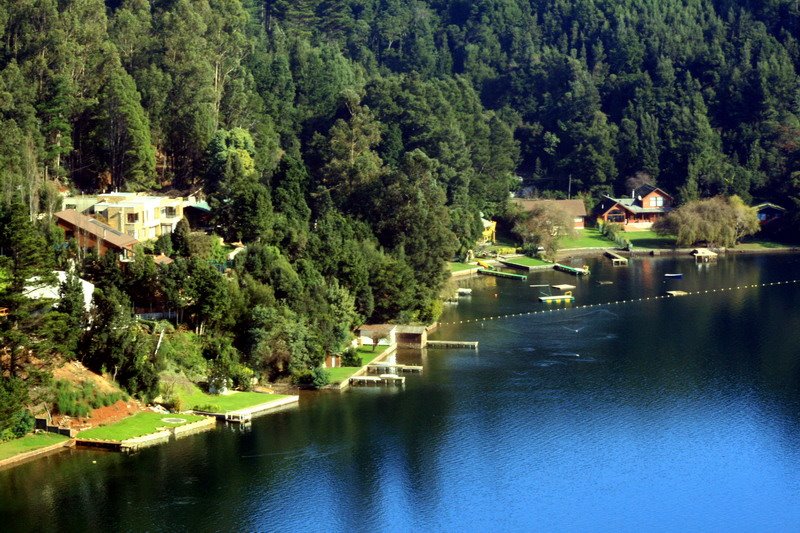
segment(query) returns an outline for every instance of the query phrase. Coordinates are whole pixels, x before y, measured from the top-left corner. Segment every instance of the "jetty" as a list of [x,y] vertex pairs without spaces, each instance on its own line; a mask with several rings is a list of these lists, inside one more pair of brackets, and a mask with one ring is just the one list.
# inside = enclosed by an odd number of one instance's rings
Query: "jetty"
[[218,412],[213,412],[196,409],[192,411],[195,414],[212,417],[230,423],[240,423],[242,424],[251,422],[252,418],[285,406],[298,403],[299,399],[299,395],[292,395],[249,407],[235,410]]
[[527,276],[523,275],[510,273],[496,270],[489,270],[484,268],[478,270],[478,274],[483,275],[493,276],[503,278],[519,280],[527,280]]
[[613,266],[628,266],[628,259],[610,250],[605,251],[605,256],[612,261]]
[[587,275],[590,273],[588,266],[584,266],[579,268],[561,264],[557,263],[552,267],[556,270],[574,275],[576,276]]
[[403,372],[414,373],[423,373],[423,366],[417,365],[407,365],[395,363],[384,362],[380,362],[367,365],[367,371],[374,371],[378,373],[385,373],[398,374]]
[[477,350],[479,343],[476,341],[462,341],[440,340],[427,340],[427,346],[433,348],[443,348],[462,349],[464,348]]
[[405,385],[405,376],[399,376],[396,374],[382,374],[378,376],[360,375],[351,377],[349,380],[350,385]]

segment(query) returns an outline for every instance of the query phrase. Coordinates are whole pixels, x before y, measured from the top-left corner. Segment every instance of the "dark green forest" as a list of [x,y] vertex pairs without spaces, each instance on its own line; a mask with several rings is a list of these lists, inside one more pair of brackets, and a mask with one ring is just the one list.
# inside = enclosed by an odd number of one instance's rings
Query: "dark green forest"
[[[794,0],[17,0],[0,4],[0,188],[3,202],[2,249],[11,281],[4,291],[4,305],[13,311],[3,326],[6,351],[47,350],[84,359],[97,369],[118,367],[120,380],[132,391],[152,391],[159,362],[136,354],[142,342],[122,326],[109,330],[106,325],[131,320],[130,308],[139,301],[160,296],[185,311],[189,325],[216,333],[204,349],[207,357],[266,371],[273,377],[317,367],[325,354],[341,350],[354,327],[365,321],[431,322],[440,314],[439,293],[447,275],[445,261],[473,246],[481,230],[480,217],[503,214],[509,193],[522,185],[545,196],[564,197],[568,190],[591,200],[608,193],[625,194],[625,179],[643,171],[682,202],[721,194],[738,195],[746,201],[772,200],[796,211],[800,197],[800,8]],[[69,260],[47,218],[56,208],[56,185],[78,192],[201,190],[209,197],[219,235],[249,244],[248,251],[227,278],[190,253],[179,235],[168,244],[178,261],[159,272],[144,260],[122,272],[112,262],[82,257],[79,274],[100,286],[95,320],[81,339],[46,339],[13,292],[29,274]],[[55,250],[19,262],[20,249]]]

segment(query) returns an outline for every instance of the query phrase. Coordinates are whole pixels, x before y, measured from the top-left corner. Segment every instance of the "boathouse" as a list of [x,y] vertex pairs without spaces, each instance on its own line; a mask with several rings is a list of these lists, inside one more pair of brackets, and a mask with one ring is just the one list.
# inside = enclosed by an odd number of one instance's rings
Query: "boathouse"
[[692,251],[692,254],[695,258],[697,263],[705,263],[717,260],[718,258],[718,254],[712,251],[707,248],[697,248]]
[[398,325],[396,335],[398,347],[409,348],[424,348],[427,344],[427,329],[423,326]]

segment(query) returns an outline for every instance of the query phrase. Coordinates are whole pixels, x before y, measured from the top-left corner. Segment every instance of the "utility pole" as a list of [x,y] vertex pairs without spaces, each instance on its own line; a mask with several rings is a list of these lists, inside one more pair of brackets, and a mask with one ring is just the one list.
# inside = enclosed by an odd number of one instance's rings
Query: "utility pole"
[[572,178],[571,174],[569,174],[568,189],[568,199],[571,199],[571,184]]

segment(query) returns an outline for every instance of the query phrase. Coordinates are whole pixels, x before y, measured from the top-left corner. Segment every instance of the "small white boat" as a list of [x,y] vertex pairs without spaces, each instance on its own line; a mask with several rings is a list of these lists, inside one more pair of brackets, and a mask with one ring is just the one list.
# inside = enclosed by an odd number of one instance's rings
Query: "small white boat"
[[470,288],[458,288],[456,293],[460,296],[468,296],[472,294],[472,289]]

